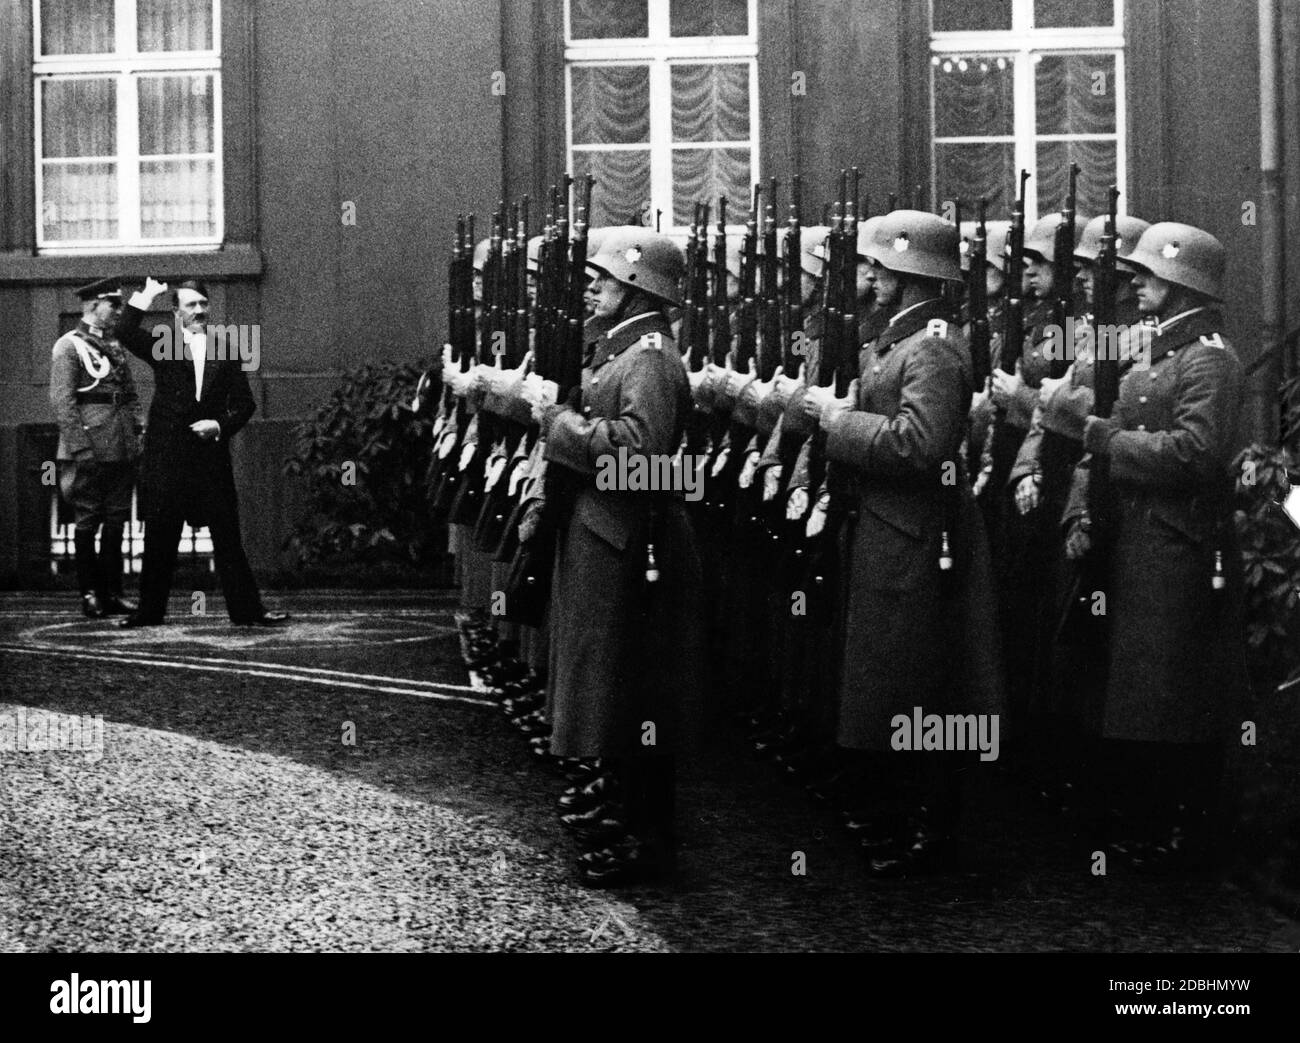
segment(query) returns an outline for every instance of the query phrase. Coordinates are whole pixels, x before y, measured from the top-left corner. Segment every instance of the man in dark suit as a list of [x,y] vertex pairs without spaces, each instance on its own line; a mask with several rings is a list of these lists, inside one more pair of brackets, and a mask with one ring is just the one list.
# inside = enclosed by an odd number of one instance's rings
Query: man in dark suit
[[208,293],[202,282],[183,281],[173,293],[174,321],[163,337],[141,327],[142,319],[168,285],[147,278],[144,290],[133,295],[123,310],[118,329],[119,342],[154,370],[155,390],[147,424],[141,474],[141,507],[146,526],[139,610],[123,620],[123,627],[155,626],[163,621],[182,528],[185,521],[208,526],[213,542],[215,562],[230,617],[235,625],[280,625],[288,615],[265,611],[241,542],[237,502],[228,444],[256,409],[240,357],[214,347],[208,332]]

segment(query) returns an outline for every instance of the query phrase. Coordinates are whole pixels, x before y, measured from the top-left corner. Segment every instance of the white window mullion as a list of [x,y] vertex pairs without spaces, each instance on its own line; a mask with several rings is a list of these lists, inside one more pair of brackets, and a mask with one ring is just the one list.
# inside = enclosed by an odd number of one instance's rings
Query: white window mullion
[[1026,222],[1030,224],[1037,219],[1037,162],[1034,81],[1035,70],[1032,53],[1026,48],[1015,55],[1015,74],[1013,79],[1015,147],[1016,167],[1010,189],[1012,197],[1008,199],[1008,212],[1013,205],[1014,195],[1019,189],[1019,170],[1027,170],[1031,176],[1026,186]]
[[671,25],[670,16],[670,0],[648,0],[648,41],[652,44],[667,45],[670,40]]
[[141,235],[140,170],[138,120],[138,78],[127,71],[118,78],[118,118],[117,122],[119,206],[119,238],[126,242],[139,242]]
[[663,227],[668,228],[674,226],[673,196],[672,151],[671,73],[669,63],[661,56],[649,64],[650,113],[650,180],[652,209],[663,209]]

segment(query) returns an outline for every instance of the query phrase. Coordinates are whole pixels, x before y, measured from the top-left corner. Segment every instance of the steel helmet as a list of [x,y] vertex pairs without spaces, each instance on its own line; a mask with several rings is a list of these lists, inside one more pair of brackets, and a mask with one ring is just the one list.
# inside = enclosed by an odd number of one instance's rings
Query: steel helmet
[[1126,266],[1148,272],[1156,277],[1207,295],[1216,300],[1222,300],[1221,290],[1226,260],[1226,249],[1216,237],[1194,226],[1173,222],[1160,222],[1149,227],[1143,232],[1134,249],[1123,261]]
[[[1054,259],[1056,230],[1064,223],[1064,216],[1060,211],[1040,217],[1024,240],[1023,254],[1036,256],[1046,263],[1051,263]],[[1073,230],[1076,247],[1079,242],[1082,227],[1089,219],[1077,215]]]
[[[1095,262],[1099,256],[1107,215],[1101,215],[1090,220],[1084,228],[1075,253],[1076,260],[1087,262]],[[1116,220],[1117,252],[1118,257],[1127,257],[1133,252],[1142,234],[1150,227],[1149,223],[1138,218],[1129,216],[1118,216]]]
[[[743,237],[739,235],[727,235],[726,240],[726,272],[739,280],[741,276],[742,256],[741,250]],[[716,234],[710,245],[710,261],[713,257],[713,250],[716,243]]]
[[829,227],[822,225],[800,226],[801,257],[800,261],[802,270],[815,278],[821,278],[825,267],[825,243],[830,231]]
[[[959,234],[956,225],[932,213],[913,210],[896,210],[878,219],[879,223],[870,229],[863,253],[878,264],[894,272],[950,281],[960,281]],[[863,224],[870,225],[873,218]]]
[[612,235],[604,238],[598,251],[588,262],[588,267],[603,273],[624,285],[641,291],[675,306],[681,305],[680,283],[685,274],[685,258],[682,249],[667,236],[644,228],[628,229],[627,235]]
[[[985,221],[986,249],[986,264],[994,267],[1001,271],[1005,271],[1006,260],[1005,255],[1006,242],[1009,232],[1010,222],[1005,220]],[[962,237],[960,248],[962,271],[968,271],[970,255],[978,227],[978,221],[962,221],[961,230]]]
[[526,261],[527,271],[535,273],[539,270],[542,245],[545,239],[545,235],[537,235],[530,238],[527,243]]

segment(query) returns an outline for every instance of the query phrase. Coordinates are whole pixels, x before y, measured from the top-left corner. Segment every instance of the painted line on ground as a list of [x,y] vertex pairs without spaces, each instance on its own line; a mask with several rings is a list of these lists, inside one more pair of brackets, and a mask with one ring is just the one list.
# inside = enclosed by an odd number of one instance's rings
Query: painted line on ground
[[[196,657],[196,661],[190,662],[138,654],[71,651],[56,647],[38,647],[0,644],[0,652],[66,658],[131,665],[149,666],[286,680],[323,686],[402,695],[495,708],[496,702],[438,690],[432,687],[401,687],[363,683],[357,680],[344,680],[318,676],[306,672],[309,668],[295,668],[274,664],[272,669],[250,669],[219,665],[217,661]],[[433,682],[399,678],[381,678],[387,681],[420,686],[433,686]],[[477,690],[463,686],[442,684],[441,688],[452,689],[456,692]],[[370,677],[379,675],[348,675],[343,672],[335,672],[343,676]]]

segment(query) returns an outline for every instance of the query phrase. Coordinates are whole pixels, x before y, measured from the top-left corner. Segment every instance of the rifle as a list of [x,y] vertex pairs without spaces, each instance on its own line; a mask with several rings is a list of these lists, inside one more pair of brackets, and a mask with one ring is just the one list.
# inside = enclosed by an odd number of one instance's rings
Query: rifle
[[1019,176],[1019,193],[1013,204],[1006,248],[1006,283],[1002,342],[998,367],[1005,369],[1009,363],[1013,368],[1023,347],[1025,333],[1024,324],[1024,301],[1023,296],[1025,216],[1025,185],[1030,175],[1022,169]]
[[694,213],[686,248],[686,266],[685,295],[683,303],[683,337],[689,357],[689,369],[696,371],[704,367],[710,347],[709,324],[711,311],[709,298],[707,233],[710,208],[707,203],[694,204]]
[[783,354],[781,343],[781,294],[778,284],[779,261],[776,211],[777,179],[773,176],[769,181],[770,188],[763,221],[762,292],[760,307],[761,347],[757,362],[758,379],[769,381]]
[[800,176],[796,173],[792,179],[790,211],[783,243],[783,278],[784,300],[782,310],[785,349],[782,356],[783,373],[792,376],[798,372],[799,357],[802,353],[798,338],[802,338],[803,316],[802,241],[801,232],[801,193]]
[[851,372],[857,359],[858,315],[857,270],[857,249],[860,170],[854,165],[851,169],[852,195],[846,202],[842,224],[841,295],[840,313],[842,329],[837,341],[837,356],[834,362],[836,395],[844,397],[855,372]]
[[[1108,590],[1116,510],[1115,490],[1110,475],[1110,462],[1107,454],[1095,454],[1089,459],[1086,510],[1089,521],[1090,550],[1074,571],[1074,579],[1058,627],[1058,635],[1067,634],[1076,638],[1105,639],[1105,629],[1098,626],[1106,619],[1091,612],[1093,592]],[[1093,292],[1094,358],[1093,364],[1094,414],[1103,418],[1111,417],[1119,393],[1120,375],[1119,346],[1110,335],[1101,335],[1102,330],[1113,330],[1116,322],[1119,284],[1117,272],[1117,235],[1116,226],[1119,191],[1113,184],[1109,190],[1108,210],[1097,260],[1094,266]],[[1104,663],[1107,658],[1103,655],[1088,660]]]
[[[1075,267],[1074,261],[1077,179],[1080,169],[1077,164],[1071,163],[1068,179],[1068,189],[1061,224],[1057,226],[1054,241],[1053,272],[1053,285],[1055,296],[1053,303],[1053,321],[1064,339],[1067,329],[1067,322],[1073,313]],[[1060,353],[1060,357],[1050,360],[1049,375],[1053,378],[1062,377],[1069,368],[1071,351],[1065,350]]]
[[756,353],[757,323],[757,285],[759,224],[762,188],[760,184],[754,184],[752,202],[741,250],[740,304],[738,322],[735,369],[744,370]]
[[992,372],[990,349],[991,334],[988,313],[987,282],[986,274],[987,256],[986,201],[981,198],[978,205],[978,216],[976,230],[969,254],[970,263],[967,294],[968,308],[970,319],[970,342],[974,375],[974,385],[977,391],[984,388]]
[[728,287],[726,228],[727,200],[725,196],[718,199],[718,220],[714,245],[712,312],[712,323],[710,349],[710,359],[715,365],[724,366],[730,346],[731,338]]

